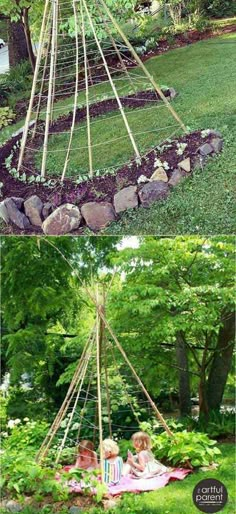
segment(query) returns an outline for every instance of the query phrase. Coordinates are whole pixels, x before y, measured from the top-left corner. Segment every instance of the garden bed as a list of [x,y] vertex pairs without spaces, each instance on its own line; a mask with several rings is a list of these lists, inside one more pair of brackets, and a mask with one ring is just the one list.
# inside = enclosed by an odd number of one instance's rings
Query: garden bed
[[[165,200],[173,187],[193,172],[196,167],[203,167],[208,157],[220,152],[223,145],[221,135],[215,131],[207,131],[197,131],[185,135],[151,150],[138,162],[134,160],[117,170],[116,174],[99,177],[77,184],[70,179],[66,179],[63,185],[57,181],[52,188],[45,187],[45,184],[28,184],[12,178],[6,169],[2,170],[1,180],[4,184],[3,191],[5,200],[1,204],[1,214],[6,222],[13,222],[17,232],[17,228],[24,233],[45,233],[49,235],[70,233],[81,233],[87,225],[94,232],[104,229],[109,223],[116,220],[124,210],[142,207],[149,207],[153,202]],[[5,158],[15,143],[14,137],[12,143],[8,142],[1,150],[1,160]],[[64,118],[63,123],[68,122]]]

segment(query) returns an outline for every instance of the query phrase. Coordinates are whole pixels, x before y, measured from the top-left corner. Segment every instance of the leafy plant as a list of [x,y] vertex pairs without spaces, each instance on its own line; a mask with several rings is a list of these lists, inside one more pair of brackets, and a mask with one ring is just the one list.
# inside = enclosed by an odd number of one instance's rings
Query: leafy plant
[[43,421],[30,421],[27,417],[22,421],[22,423],[20,419],[18,424],[13,422],[19,420],[10,420],[8,423],[8,430],[9,432],[8,437],[5,438],[4,443],[4,448],[10,451],[15,450],[20,451],[30,447],[37,449],[46,435],[49,426],[47,422]]
[[165,432],[157,436],[152,436],[153,450],[156,456],[161,459],[165,459],[173,465],[185,465],[188,460],[193,467],[206,466],[210,465],[217,457],[217,455],[221,454],[220,450],[215,445],[217,441],[210,440],[206,434],[202,433],[189,432],[186,430],[174,433],[174,437],[170,436]]
[[11,124],[15,117],[15,115],[10,107],[1,107],[0,110],[0,129],[7,126]]
[[[69,472],[69,475],[76,479],[77,482],[79,482],[82,489],[85,494],[95,493],[95,498],[97,503],[100,503],[103,497],[107,492],[107,486],[98,481],[98,477],[100,474],[100,470],[86,471],[82,469],[76,468],[72,468]],[[67,475],[63,476],[68,477],[68,473]]]
[[5,452],[2,456],[2,465],[1,469],[2,473],[1,482],[1,488],[4,494],[9,494],[13,497],[23,494],[42,496],[49,494],[51,494],[54,500],[66,500],[69,492],[68,488],[64,482],[60,482],[55,479],[55,470],[50,468],[43,468],[35,462],[32,456],[24,452],[20,453],[13,451],[15,452]]

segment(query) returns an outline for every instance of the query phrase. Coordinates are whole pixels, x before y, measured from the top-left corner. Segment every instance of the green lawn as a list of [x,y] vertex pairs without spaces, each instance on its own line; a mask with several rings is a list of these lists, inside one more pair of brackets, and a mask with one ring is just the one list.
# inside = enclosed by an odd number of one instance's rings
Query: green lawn
[[[222,155],[209,161],[203,172],[197,172],[173,191],[166,202],[154,204],[149,210],[141,209],[124,213],[119,222],[114,223],[106,230],[106,234],[145,234],[152,233],[173,235],[187,233],[231,233],[235,231],[234,192],[233,184],[236,165],[236,93],[235,89],[236,75],[235,58],[236,34],[229,34],[170,51],[146,62],[148,69],[161,85],[171,85],[180,93],[174,102],[174,106],[186,125],[193,130],[200,128],[214,128],[220,130],[224,136],[225,146]],[[133,156],[133,151],[120,116],[113,118],[117,113],[111,113],[101,119],[94,120],[92,127],[92,138],[95,145],[94,154],[94,167],[101,170],[121,164]],[[149,130],[148,134],[135,136],[142,152],[161,141],[164,137],[169,136],[177,127],[155,132],[170,124],[175,125],[175,121],[171,119],[166,109],[154,107],[144,112],[129,111],[128,116],[133,131],[137,133]],[[75,134],[69,168],[70,175],[88,172],[88,161],[86,145],[86,127],[85,122]],[[49,174],[61,173],[68,134],[62,134],[51,137],[49,148],[50,152],[47,165]],[[110,95],[110,90],[105,83],[89,89],[94,100],[102,98],[104,94]],[[71,110],[71,97],[57,103],[58,116]],[[123,80],[118,82],[123,94],[129,93],[129,85]],[[14,129],[9,127],[1,132],[1,141]],[[83,92],[79,97],[79,104],[84,104],[85,98]],[[117,142],[107,143],[107,139],[117,138]],[[40,165],[40,151],[36,160]],[[136,68],[135,73],[140,73]]]
[[[136,495],[126,494],[122,499],[120,507],[114,511],[117,514],[136,514],[140,513],[147,514],[196,514],[200,512],[194,505],[192,499],[192,493],[195,486],[199,481],[205,478],[215,478],[223,482],[227,488],[229,497],[228,503],[221,512],[225,514],[233,514],[234,510],[235,491],[234,446],[233,444],[218,445],[222,451],[222,455],[218,471],[205,472],[199,471],[188,477],[183,482],[171,482],[168,486],[157,491]],[[95,510],[94,514],[101,511]]]
[[[203,173],[199,171],[172,192],[167,202],[154,204],[149,210],[140,209],[123,214],[119,223],[114,224],[107,230],[107,234],[139,234],[142,226],[142,233],[178,234],[185,233],[233,233],[235,214],[233,210],[234,195],[233,190],[234,172],[236,168],[236,103],[235,83],[236,79],[236,69],[233,65],[236,45],[236,34],[230,34],[171,51],[158,57],[150,59],[147,63],[147,67],[160,83],[174,86],[180,94],[174,102],[175,108],[185,122],[191,129],[204,128],[217,128],[223,133],[225,142],[223,154],[209,162]],[[94,165],[96,169],[108,168],[124,162],[133,156],[133,151],[120,116],[113,118],[115,112],[92,123],[92,141],[96,146],[94,152]],[[164,107],[158,110],[154,107],[144,112],[128,111],[128,118],[134,133],[151,130],[146,135],[138,134],[136,138],[139,146],[143,152],[171,134],[175,127],[158,132],[154,132],[169,124],[175,125]],[[79,172],[87,173],[88,163],[86,144],[86,124],[83,124],[73,139],[73,146],[77,149],[72,151],[69,170],[72,175]],[[48,149],[53,152],[49,155],[48,164],[49,174],[61,169],[65,151],[55,154],[53,150],[65,148],[68,137],[67,133],[52,138]],[[96,94],[111,93],[103,83],[96,90]],[[70,100],[66,99],[60,106],[67,109]],[[36,159],[40,165],[40,153]],[[117,139],[110,144],[107,140]],[[84,98],[80,96],[79,102],[83,102]]]

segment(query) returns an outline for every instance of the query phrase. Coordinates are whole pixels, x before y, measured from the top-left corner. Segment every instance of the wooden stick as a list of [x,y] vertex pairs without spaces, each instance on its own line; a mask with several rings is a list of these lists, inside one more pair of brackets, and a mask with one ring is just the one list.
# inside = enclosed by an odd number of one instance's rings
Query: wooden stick
[[76,76],[75,89],[74,102],[73,115],[70,134],[70,138],[69,140],[67,152],[64,165],[63,172],[61,178],[61,182],[63,182],[65,177],[66,172],[69,161],[69,159],[71,148],[74,130],[75,126],[77,107],[78,95],[79,73],[79,54],[78,33],[78,21],[76,5],[76,0],[73,0],[73,9],[74,13],[75,23],[76,31],[75,29],[76,39]]
[[157,417],[161,422],[163,426],[169,435],[174,436],[173,432],[170,430],[163,417],[157,408],[154,402],[145,387],[128,358],[125,352],[119,342],[116,336],[110,326],[110,325],[104,316],[102,311],[101,310],[98,305],[99,314],[100,316],[103,320],[108,330],[120,352],[124,358],[127,363],[133,374],[151,405]]
[[88,65],[86,43],[85,33],[84,18],[82,0],[81,0],[80,4],[81,6],[82,28],[82,38],[83,42],[84,58],[85,79],[86,93],[86,106],[87,128],[88,145],[89,163],[89,177],[92,178],[93,176],[93,160],[92,153],[91,136],[90,117],[89,96],[88,72],[87,65]]
[[82,423],[84,416],[85,409],[88,401],[88,397],[90,389],[93,376],[91,376],[86,393],[85,401],[84,402],[82,412],[80,415],[80,421],[77,436],[77,443],[79,442],[80,434],[82,427]]
[[45,177],[46,167],[47,154],[48,140],[49,129],[51,113],[52,103],[52,96],[54,77],[54,67],[56,44],[56,40],[57,30],[56,23],[57,15],[56,17],[57,10],[58,0],[52,0],[53,17],[52,36],[52,45],[51,52],[50,71],[49,79],[48,96],[46,116],[45,129],[42,160],[41,171],[41,177]]
[[119,376],[121,381],[124,388],[126,397],[129,404],[132,412],[138,424],[140,423],[139,417],[137,413],[135,411],[131,401],[131,397],[127,389],[127,385],[122,376],[119,370],[119,369],[115,356],[112,346],[111,349],[112,355],[116,370],[117,375]]
[[21,167],[23,159],[26,143],[28,135],[29,125],[32,111],[34,100],[40,64],[42,55],[43,47],[44,32],[46,24],[47,15],[49,4],[49,0],[46,0],[43,17],[40,36],[39,41],[39,46],[36,60],[35,69],[32,87],[30,100],[26,118],[25,123],[24,130],[22,138],[21,147],[18,164],[17,170],[19,171]]
[[65,415],[69,407],[70,403],[75,391],[76,386],[82,367],[84,359],[90,343],[92,336],[94,339],[95,333],[95,325],[85,345],[78,364],[64,400],[45,438],[40,448],[36,457],[36,460],[40,461],[44,458],[57,431],[61,422]]
[[47,47],[44,65],[42,78],[39,95],[38,104],[36,114],[35,122],[32,134],[32,139],[34,139],[36,134],[37,127],[40,111],[41,107],[41,103],[43,91],[44,86],[45,82],[46,73],[48,62],[49,53],[51,45],[52,32],[50,28],[50,35]]
[[91,28],[97,45],[104,64],[105,69],[109,79],[111,86],[119,107],[122,117],[133,147],[137,158],[140,159],[140,154],[135,142],[132,132],[130,127],[124,110],[118,94],[114,83],[111,75],[104,55],[94,27],[93,22],[86,4],[85,0],[82,0],[86,11]]
[[131,77],[129,73],[119,50],[113,37],[108,24],[105,17],[104,16],[97,0],[95,0],[97,7],[103,22],[106,28],[107,32],[109,36],[113,47],[117,55],[122,68],[126,75],[130,83],[133,90],[134,94],[136,94],[136,89]]
[[149,80],[158,94],[165,104],[167,108],[168,108],[172,115],[179,124],[184,132],[187,132],[187,128],[169,102],[164,95],[162,91],[147,69],[129,41],[122,30],[105,3],[104,0],[99,0],[107,14],[116,28],[123,40],[126,44],[136,61],[142,69]]
[[58,23],[59,9],[59,5],[57,2],[56,11],[56,25],[55,44],[55,54],[54,65],[53,84],[52,96],[51,109],[51,115],[50,120],[52,123],[53,117],[53,107],[55,98],[56,82],[56,66],[57,62],[58,44]]
[[68,433],[72,423],[74,414],[78,403],[81,392],[85,377],[88,366],[89,361],[91,357],[93,346],[93,342],[92,342],[85,360],[84,363],[82,374],[79,381],[77,385],[78,387],[79,385],[78,390],[71,414],[69,421],[66,427],[66,428],[62,441],[58,451],[55,463],[57,465],[59,461],[62,451],[65,445]]
[[[101,476],[101,480],[103,484],[104,482],[104,468],[103,463],[104,459],[103,444],[103,436],[102,415],[102,408],[101,391],[101,387],[100,376],[101,372],[100,361],[101,357],[100,350],[101,350],[100,345],[100,332],[99,328],[100,322],[99,312],[97,310],[97,387],[98,407],[98,411],[99,433],[99,448],[100,460]],[[97,304],[98,302],[98,287],[97,289]]]
[[[106,394],[107,406],[108,418],[109,432],[110,438],[112,438],[112,434],[111,413],[110,414],[111,407],[110,397],[109,384],[108,369],[107,360],[107,348],[105,336],[104,331],[104,322],[100,320],[100,337],[102,349],[101,350],[101,355],[103,352],[104,358],[105,380]],[[107,295],[107,293],[105,296],[105,288],[103,283],[103,301],[102,306],[104,314],[105,315],[106,314],[105,307],[105,302]],[[102,352],[103,348],[105,350]]]
[[125,353],[114,333],[111,328],[106,318],[103,313],[100,309],[99,305],[96,300],[90,292],[88,288],[81,278],[79,274],[73,267],[68,259],[64,255],[60,249],[56,247],[54,243],[49,240],[45,238],[43,239],[58,252],[73,271],[81,284],[84,288],[88,296],[96,307],[99,312],[100,317],[103,319],[104,323],[121,352],[134,375],[136,379],[140,385],[145,395],[149,401],[155,413],[169,435],[174,436],[173,432],[170,430],[167,424],[147,391],[138,376]]

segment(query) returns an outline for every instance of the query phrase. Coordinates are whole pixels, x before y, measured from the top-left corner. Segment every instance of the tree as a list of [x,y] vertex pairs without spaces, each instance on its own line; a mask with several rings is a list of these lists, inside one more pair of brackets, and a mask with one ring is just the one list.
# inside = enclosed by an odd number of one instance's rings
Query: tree
[[29,58],[28,50],[25,35],[24,28],[23,24],[21,20],[17,21],[10,21],[10,18],[8,21],[8,33],[9,55],[9,63],[10,67],[12,67],[23,61],[28,60]]
[[[36,4],[29,0],[0,0],[0,13],[4,14],[4,15],[9,17],[13,27],[12,27],[10,23],[9,30],[9,35],[10,55],[12,56],[10,62],[14,65],[20,62],[12,58],[15,56],[17,58],[16,46],[20,44],[20,48],[18,52],[21,60],[25,59],[28,57],[30,61],[33,71],[35,66],[35,57],[32,45],[31,34],[29,20],[29,11],[32,6]],[[35,10],[37,11],[39,7],[43,5],[42,0],[38,0]],[[25,38],[23,38],[22,31],[22,26],[24,30],[24,34]],[[16,28],[18,28],[18,31],[16,37],[15,34]],[[18,37],[18,34],[21,30],[21,37]],[[27,52],[26,54],[25,47],[25,43],[27,47]]]
[[[187,358],[190,372],[195,381],[198,376],[199,403],[201,416],[207,417],[213,406],[210,392],[215,387],[217,391],[214,408],[219,408],[228,374],[232,363],[232,350],[233,340],[232,315],[234,311],[233,286],[234,262],[233,258],[234,244],[233,238],[227,237],[207,239],[196,237],[178,237],[171,239],[145,238],[137,251],[127,250],[119,257],[119,262],[126,276],[121,289],[114,297],[113,304],[115,311],[116,325],[124,344],[132,355],[133,360],[147,369],[145,380],[150,380],[150,387],[154,388],[157,383],[154,377],[162,373],[166,363],[165,373],[168,378],[172,369],[179,369],[180,401],[185,405],[189,404]],[[224,372],[218,373],[221,358],[224,363]],[[177,351],[178,362],[173,361]],[[150,371],[150,355],[152,364]]]
[[[74,274],[73,269],[77,270],[81,278],[89,283],[91,278],[95,277],[101,267],[109,267],[110,255],[116,248],[117,238],[73,238],[62,237],[58,239],[43,239],[19,237],[2,238],[2,324],[4,328],[3,337],[3,357],[6,371],[10,372],[12,385],[20,390],[22,385],[22,377],[26,376],[33,389],[34,399],[43,396],[48,407],[59,405],[66,387],[57,389],[56,385],[60,376],[68,365],[76,362],[81,352],[90,328],[91,320],[86,309],[86,318],[84,309],[88,302],[80,283]],[[65,333],[71,333],[77,336],[69,346],[70,338],[63,337]],[[69,264],[73,266],[72,270]]]

